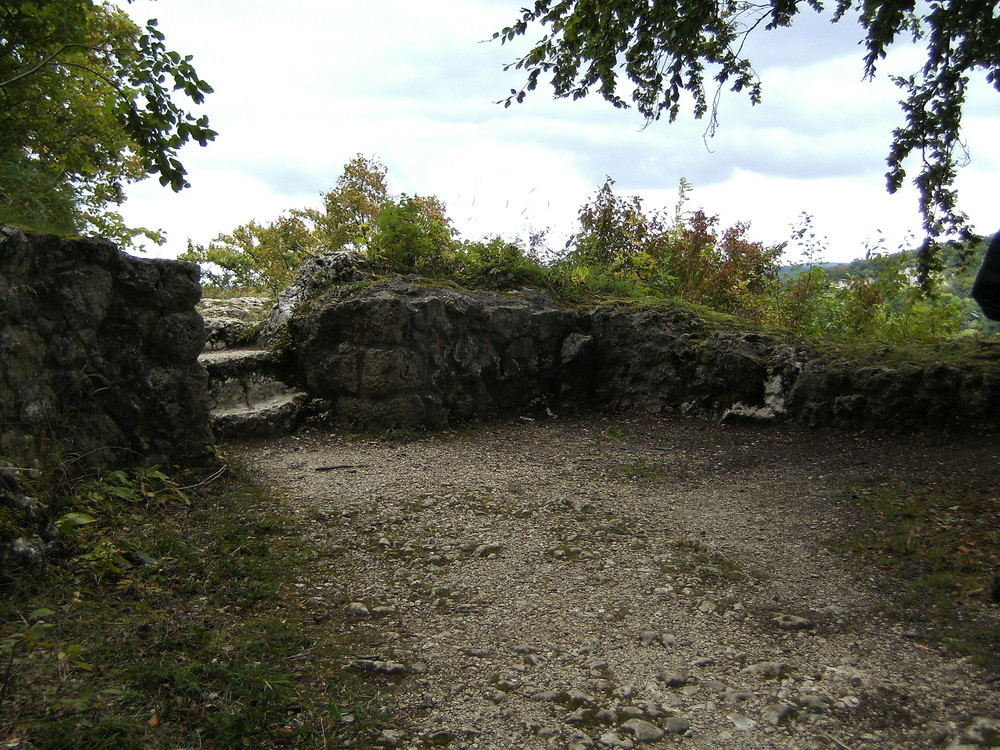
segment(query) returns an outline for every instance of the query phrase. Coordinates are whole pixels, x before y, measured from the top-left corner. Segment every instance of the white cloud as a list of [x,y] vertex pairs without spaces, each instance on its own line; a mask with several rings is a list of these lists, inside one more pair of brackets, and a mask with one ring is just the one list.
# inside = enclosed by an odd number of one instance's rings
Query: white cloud
[[[724,94],[717,137],[704,143],[705,124],[684,111],[677,122],[644,124],[635,110],[618,111],[596,98],[552,101],[544,86],[507,110],[494,102],[524,83],[522,72],[501,70],[541,34],[535,31],[513,45],[480,42],[519,16],[519,4],[508,0],[371,0],[364,2],[229,0],[138,0],[125,8],[137,19],[158,16],[170,47],[195,56],[196,69],[217,89],[203,107],[220,135],[208,148],[189,147],[180,152],[193,187],[177,195],[151,181],[132,187],[124,215],[133,223],[166,228],[170,243],[156,253],[175,256],[190,238],[200,243],[251,219],[270,220],[289,208],[318,204],[320,192],[333,187],[343,165],[359,152],[384,161],[393,191],[440,196],[465,236],[523,234],[526,225],[553,227],[560,238],[570,231],[580,205],[611,175],[622,192],[639,192],[653,204],[672,206],[681,176],[695,183],[694,202],[729,221],[750,220],[762,240],[782,241],[801,212],[813,213],[839,260],[863,254],[862,241],[880,229],[896,238],[919,226],[913,195],[886,196],[883,176],[892,128],[899,122],[898,91],[885,77],[862,83],[862,48],[857,46],[857,25],[848,19],[831,27],[827,17],[804,12],[791,29],[755,35],[747,47],[764,81],[764,103],[751,108],[744,94]],[[974,160],[959,181],[966,210],[990,232],[994,214],[988,196],[1000,170],[995,92],[979,86],[969,104],[966,132]],[[909,72],[919,61],[919,50],[904,49],[885,60],[884,71]]]

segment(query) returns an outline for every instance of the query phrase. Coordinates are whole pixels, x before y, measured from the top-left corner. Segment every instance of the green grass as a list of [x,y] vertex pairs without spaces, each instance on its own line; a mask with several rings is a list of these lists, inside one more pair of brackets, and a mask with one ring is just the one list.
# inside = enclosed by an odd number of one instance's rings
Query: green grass
[[929,489],[901,484],[884,484],[872,487],[846,489],[847,498],[861,511],[865,519],[864,530],[851,538],[831,542],[831,546],[873,564],[882,571],[893,595],[889,605],[898,614],[922,624],[941,643],[983,665],[994,669],[1000,667],[1000,630],[988,624],[991,618],[976,617],[977,610],[996,605],[989,600],[989,582],[1000,564],[1000,529],[997,524],[1000,513],[1000,498],[985,491],[958,487]]
[[930,343],[906,343],[894,342],[890,344],[880,341],[861,341],[847,337],[827,337],[821,339],[802,337],[817,354],[833,360],[856,361],[861,366],[912,364],[921,365],[944,363],[960,366],[992,356],[997,347],[997,340],[984,337],[973,336],[965,338],[945,339]]
[[291,519],[268,493],[233,474],[194,493],[166,493],[171,482],[114,502],[93,486],[76,499],[99,519],[78,532],[69,553],[43,580],[0,588],[0,739],[28,740],[39,750],[89,748],[317,748],[364,745],[382,719],[376,707],[379,682],[343,670],[348,651],[364,644],[345,642],[333,621],[314,622],[293,585],[305,578],[307,562]]

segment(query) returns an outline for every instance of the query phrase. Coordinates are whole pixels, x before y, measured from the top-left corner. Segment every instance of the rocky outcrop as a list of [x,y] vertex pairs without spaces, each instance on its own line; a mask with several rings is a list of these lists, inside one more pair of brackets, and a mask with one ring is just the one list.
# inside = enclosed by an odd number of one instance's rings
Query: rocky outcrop
[[1000,345],[996,342],[983,341],[974,355],[919,364],[911,362],[891,362],[889,351],[883,353],[883,362],[877,358],[867,361],[816,358],[804,364],[800,375],[789,390],[788,396],[792,412],[803,422],[812,426],[831,424],[840,426],[915,429],[927,426],[990,430],[1000,428]]
[[257,343],[264,347],[270,347],[279,342],[279,338],[293,312],[301,305],[316,297],[323,291],[339,284],[369,280],[372,276],[365,271],[363,256],[357,250],[338,250],[320,254],[307,260],[298,271],[293,282],[280,293],[264,325]]
[[64,239],[49,235],[24,234],[7,226],[0,229],[0,377],[0,454],[23,468],[56,462],[70,472],[151,463],[168,465],[204,459],[213,439],[208,423],[207,377],[196,359],[206,340],[202,319],[195,308],[200,296],[198,267],[174,261],[137,259],[121,253],[108,241],[96,239]]
[[795,379],[807,353],[777,338],[756,333],[717,330],[695,316],[680,310],[642,310],[623,307],[615,310],[596,310],[589,316],[595,345],[595,362],[588,370],[592,374],[594,397],[599,403],[657,413],[667,411],[775,420],[788,414],[784,395]]
[[991,430],[1000,427],[1000,344],[981,341],[974,356],[951,356],[944,350],[941,361],[916,362],[894,361],[895,352],[888,347],[863,361],[826,355],[785,336],[722,330],[681,311],[619,310],[592,312],[591,329],[596,348],[593,389],[595,403],[654,412],[678,412],[732,420],[779,421],[794,419],[810,426],[910,430],[928,427]]
[[229,349],[250,346],[256,341],[272,307],[270,298],[265,297],[240,297],[228,299],[202,299],[198,308],[205,322],[206,340],[205,349],[210,350]]
[[623,305],[584,313],[559,308],[545,295],[534,290],[503,296],[416,285],[402,280],[375,284],[363,290],[332,289],[291,317],[288,331],[293,344],[294,367],[307,391],[333,402],[335,415],[371,429],[392,426],[437,426],[472,418],[590,404],[659,412],[724,415],[728,418],[781,419],[789,415],[788,393],[802,367],[806,354],[779,340],[758,334],[717,331],[692,315],[676,310],[638,310]]
[[56,544],[59,534],[50,517],[49,508],[34,497],[28,496],[21,484],[19,474],[13,467],[0,463],[0,587],[8,582],[7,578],[26,573],[38,572],[46,566],[48,549]]

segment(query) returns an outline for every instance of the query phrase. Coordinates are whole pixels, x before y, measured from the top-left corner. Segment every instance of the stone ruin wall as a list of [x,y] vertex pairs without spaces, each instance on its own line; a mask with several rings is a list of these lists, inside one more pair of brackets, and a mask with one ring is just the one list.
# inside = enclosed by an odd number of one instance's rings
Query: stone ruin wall
[[8,226],[0,229],[0,456],[21,468],[63,467],[71,474],[147,463],[170,465],[204,459],[213,441],[208,422],[207,379],[196,359],[205,342],[204,323],[195,308],[201,293],[197,266],[171,261],[133,258],[121,252],[109,241],[89,238],[63,239],[52,235],[26,234]]
[[[352,253],[332,253],[310,261],[291,288],[296,299],[280,299],[264,332],[274,340],[279,326],[290,347],[288,380],[311,396],[329,400],[337,417],[366,429],[443,425],[466,420],[572,406],[629,408],[650,412],[861,428],[918,429],[929,427],[990,430],[1000,427],[1000,345],[984,341],[979,358],[918,364],[832,360],[787,337],[719,329],[685,312],[614,305],[585,311],[560,309],[540,291],[498,295],[422,285],[413,280],[375,281]],[[83,471],[142,463],[181,464],[204,457],[212,444],[206,374],[196,360],[205,343],[205,326],[195,307],[201,295],[197,267],[173,261],[130,258],[105,240],[30,235],[5,227],[0,235],[0,456],[24,468],[60,463]]]
[[[569,407],[607,407],[766,422],[793,420],[813,426],[890,429],[948,428],[994,431],[1000,428],[1000,344],[983,341],[976,356],[921,364],[829,359],[786,337],[718,329],[682,311],[637,309],[622,304],[585,311],[560,309],[543,293],[530,291],[501,295],[425,286],[408,279],[376,282],[344,255],[311,263],[321,271],[312,284],[301,280],[297,301],[276,305],[264,334],[291,347],[280,360],[291,364],[285,376],[311,399],[325,399],[335,417],[364,429],[442,426],[470,419],[518,414],[543,414]],[[25,494],[13,467],[78,475],[139,464],[190,465],[208,457],[213,443],[206,371],[196,359],[206,343],[205,325],[196,308],[201,292],[197,266],[172,261],[131,258],[101,239],[63,239],[0,227],[0,564],[37,565],[55,534],[46,508]],[[38,533],[13,537],[5,533],[5,518],[21,529]]]
[[970,429],[989,432],[1000,428],[1000,344],[982,341],[975,355],[921,363],[893,362],[891,349],[862,361],[831,358],[785,336],[719,329],[683,311],[639,309],[619,304],[583,312],[560,309],[539,291],[505,294],[474,293],[395,280],[363,286],[336,285],[300,305],[287,321],[293,376],[308,394],[328,399],[336,416],[366,430],[393,427],[436,427],[464,420],[578,406],[624,408],[656,413],[769,422],[792,420],[811,426],[832,426],[851,429]]

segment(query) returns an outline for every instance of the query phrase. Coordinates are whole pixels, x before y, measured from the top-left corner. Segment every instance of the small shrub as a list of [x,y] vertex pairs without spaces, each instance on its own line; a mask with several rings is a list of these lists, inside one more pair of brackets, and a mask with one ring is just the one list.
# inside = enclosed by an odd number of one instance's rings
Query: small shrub
[[368,257],[374,267],[384,271],[420,273],[431,276],[447,275],[454,267],[457,255],[452,249],[452,230],[441,203],[435,198],[412,197],[404,195],[397,201],[391,201],[384,204],[375,219],[375,229],[370,241]]
[[235,229],[231,234],[220,234],[206,246],[189,243],[187,252],[180,256],[180,260],[196,262],[201,265],[203,275],[210,286],[220,291],[237,290],[242,294],[263,292],[274,297],[291,282],[297,269],[318,250],[316,239],[310,228],[300,217],[288,215],[266,224],[262,224],[252,221]]
[[551,275],[537,260],[532,260],[520,245],[496,237],[489,240],[457,243],[455,247],[454,276],[459,283],[475,288],[498,289],[509,289],[527,286],[543,288],[549,284]]

